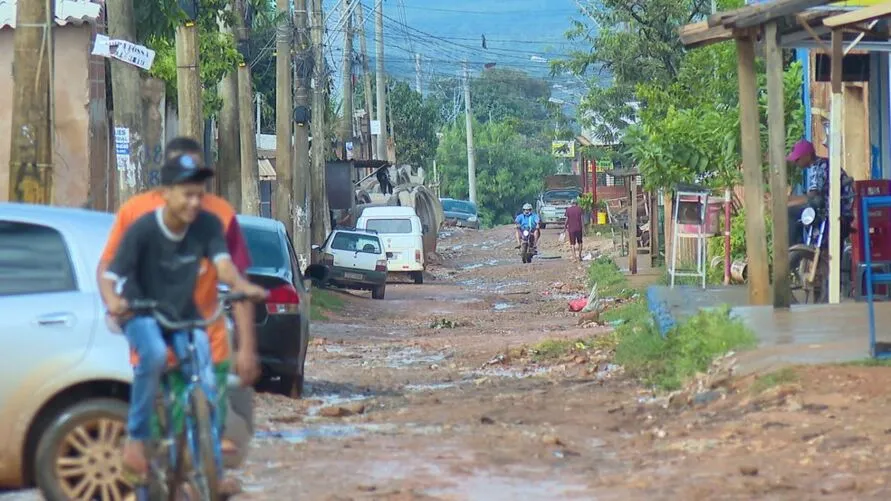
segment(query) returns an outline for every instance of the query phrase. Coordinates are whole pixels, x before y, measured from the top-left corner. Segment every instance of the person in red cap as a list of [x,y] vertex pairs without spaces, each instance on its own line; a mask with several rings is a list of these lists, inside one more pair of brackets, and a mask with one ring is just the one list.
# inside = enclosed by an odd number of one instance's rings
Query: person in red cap
[[[807,196],[810,206],[823,207],[828,203],[829,193],[829,184],[830,172],[828,159],[817,156],[813,144],[804,138],[795,144],[787,157],[787,161],[801,168],[809,168]],[[844,242],[849,235],[853,218],[853,208],[854,196],[853,179],[841,168],[840,186],[841,200],[841,226],[840,231],[841,241]],[[823,241],[828,243],[828,239]]]

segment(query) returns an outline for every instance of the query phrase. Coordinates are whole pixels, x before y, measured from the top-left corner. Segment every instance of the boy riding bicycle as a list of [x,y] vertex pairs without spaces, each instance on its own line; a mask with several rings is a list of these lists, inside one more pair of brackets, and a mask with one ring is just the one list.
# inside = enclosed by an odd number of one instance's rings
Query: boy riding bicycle
[[[127,428],[130,439],[124,448],[123,461],[126,469],[137,476],[143,476],[149,471],[144,442],[152,437],[151,420],[161,377],[167,365],[167,349],[165,333],[154,318],[145,316],[132,317],[128,312],[128,299],[145,299],[158,301],[181,320],[201,318],[193,298],[199,274],[206,272],[201,265],[204,258],[212,262],[221,282],[229,285],[233,292],[247,294],[251,299],[262,300],[267,295],[265,290],[244,280],[232,262],[219,218],[201,209],[205,181],[213,176],[213,171],[202,166],[192,155],[181,155],[166,161],[161,171],[164,206],[139,218],[127,230],[115,255],[99,283],[101,295],[111,315],[117,317],[130,344],[139,357],[134,374]],[[203,385],[212,390],[215,385],[210,363],[210,351],[208,337],[202,331],[194,336]]]

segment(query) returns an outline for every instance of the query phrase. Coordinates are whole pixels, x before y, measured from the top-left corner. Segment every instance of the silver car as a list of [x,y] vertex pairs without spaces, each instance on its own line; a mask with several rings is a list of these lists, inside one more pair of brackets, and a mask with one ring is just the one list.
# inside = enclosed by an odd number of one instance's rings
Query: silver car
[[[36,484],[48,500],[88,500],[119,501],[130,491],[120,476],[120,445],[124,435],[132,371],[125,338],[109,332],[95,278],[97,265],[113,220],[113,215],[85,210],[21,204],[0,204],[0,333],[5,361],[0,365],[0,436],[6,437],[0,444],[0,488],[18,488]],[[248,433],[243,423],[230,429]]]

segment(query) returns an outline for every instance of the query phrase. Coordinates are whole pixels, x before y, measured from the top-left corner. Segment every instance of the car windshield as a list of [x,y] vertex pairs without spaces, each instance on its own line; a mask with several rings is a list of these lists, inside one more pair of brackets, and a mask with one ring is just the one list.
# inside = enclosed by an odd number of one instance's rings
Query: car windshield
[[369,230],[373,230],[381,234],[408,234],[412,233],[412,225],[410,219],[402,218],[404,219],[369,219],[366,224],[366,228]]
[[545,201],[560,200],[569,200],[579,197],[579,191],[569,190],[560,190],[558,191],[550,191],[545,193],[543,197]]
[[454,200],[443,200],[442,202],[443,210],[449,212],[456,212],[475,215],[477,212],[475,205],[469,202]]
[[337,250],[375,254],[381,254],[381,247],[379,239],[375,236],[363,234],[343,232],[339,232],[335,234],[331,243],[331,248]]
[[242,230],[250,253],[252,263],[252,267],[263,268],[272,268],[281,269],[286,267],[286,259],[281,240],[277,232],[250,227],[242,226]]

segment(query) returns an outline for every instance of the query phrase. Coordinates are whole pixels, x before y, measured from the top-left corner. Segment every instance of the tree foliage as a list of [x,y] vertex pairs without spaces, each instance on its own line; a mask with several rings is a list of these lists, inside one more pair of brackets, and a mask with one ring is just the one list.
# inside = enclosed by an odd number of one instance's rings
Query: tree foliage
[[425,99],[405,82],[391,82],[388,98],[392,111],[393,122],[391,125],[396,142],[396,157],[399,163],[403,163],[425,168],[431,166],[436,150],[438,140],[436,134],[440,126],[438,113],[434,103]]
[[[474,119],[474,137],[476,157],[477,194],[481,220],[484,225],[511,224],[522,203],[533,203],[542,188],[543,177],[554,172],[555,163],[548,151],[530,147],[529,140],[516,129],[512,120],[482,123]],[[464,199],[468,197],[466,130],[463,123],[453,124],[446,129],[437,151],[437,156],[443,196]]]

